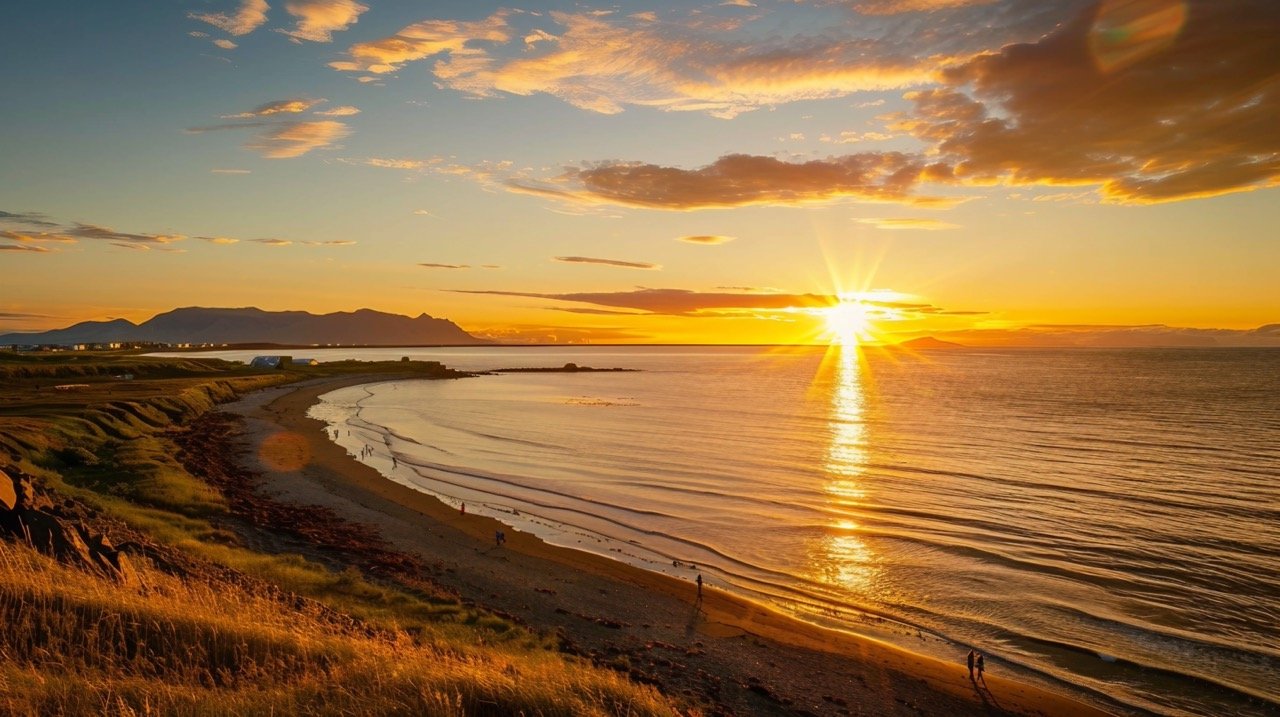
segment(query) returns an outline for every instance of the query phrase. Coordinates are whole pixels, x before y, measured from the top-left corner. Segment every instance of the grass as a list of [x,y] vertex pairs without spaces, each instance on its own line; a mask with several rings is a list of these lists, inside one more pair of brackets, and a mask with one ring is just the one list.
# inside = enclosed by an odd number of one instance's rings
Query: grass
[[[300,555],[258,551],[247,545],[222,494],[185,469],[170,433],[218,404],[248,390],[313,376],[415,370],[414,364],[352,365],[263,372],[220,361],[79,355],[60,360],[0,361],[0,455],[10,454],[47,489],[185,558],[181,577],[140,559],[138,584],[126,585],[58,563],[22,545],[0,542],[0,714],[286,714],[525,715],[675,714],[665,699],[651,688],[557,652],[552,640],[433,591],[429,585],[370,579],[354,567],[321,563]],[[50,387],[69,378],[89,386],[67,392]],[[138,378],[128,381],[113,379],[126,365]]]
[[292,714],[537,715],[674,714],[661,696],[616,674],[566,660],[554,653],[515,646],[482,646],[462,638],[454,630],[378,631],[319,603],[255,594],[239,586],[191,577],[180,579],[145,565],[138,566],[140,586],[125,587],[59,564],[21,545],[0,542],[0,686],[0,712],[40,714]]

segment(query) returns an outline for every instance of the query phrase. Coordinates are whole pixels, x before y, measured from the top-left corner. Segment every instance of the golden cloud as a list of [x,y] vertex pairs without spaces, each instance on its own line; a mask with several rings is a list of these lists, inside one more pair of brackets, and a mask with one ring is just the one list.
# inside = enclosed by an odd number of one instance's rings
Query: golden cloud
[[296,29],[279,31],[297,40],[306,40],[316,42],[332,42],[332,33],[344,31],[357,22],[360,15],[370,8],[354,0],[289,0],[285,4],[285,9],[291,15],[298,18]]
[[[483,20],[471,22],[434,20],[408,26],[393,36],[351,47],[348,60],[330,63],[334,69],[382,74],[396,71],[406,63],[438,56],[431,69],[441,85],[476,96],[549,94],[582,109],[606,114],[619,113],[628,105],[652,107],[669,111],[698,111],[724,117],[770,105],[801,100],[841,97],[858,91],[903,88],[937,79],[937,69],[950,61],[943,57],[913,58],[890,51],[881,40],[819,37],[795,38],[769,43],[724,40],[719,34],[697,34],[688,28],[645,17],[616,17],[591,13],[549,13],[557,30],[516,33],[508,26],[509,11],[500,11]],[[522,52],[499,55],[503,45],[518,45]]]
[[188,17],[214,26],[234,36],[240,36],[250,33],[266,22],[269,6],[266,0],[241,0],[239,7],[233,13],[189,13]]
[[473,43],[484,42],[506,43],[512,37],[506,19],[510,11],[501,10],[485,19],[471,22],[463,21],[429,20],[405,27],[393,36],[354,45],[348,51],[349,60],[330,63],[330,67],[339,70],[383,74],[396,71],[406,63],[422,59],[446,52],[464,56],[481,52],[473,47]]
[[311,108],[326,101],[322,99],[291,98],[264,103],[246,112],[230,115],[224,115],[222,119],[246,119],[285,114],[297,114],[305,112]]
[[353,106],[345,105],[331,108],[331,109],[315,112],[314,114],[318,116],[351,116],[360,114],[361,110]]
[[246,148],[257,152],[264,157],[274,159],[299,157],[314,150],[328,148],[350,134],[348,126],[341,122],[331,120],[291,122],[273,126],[245,145]]

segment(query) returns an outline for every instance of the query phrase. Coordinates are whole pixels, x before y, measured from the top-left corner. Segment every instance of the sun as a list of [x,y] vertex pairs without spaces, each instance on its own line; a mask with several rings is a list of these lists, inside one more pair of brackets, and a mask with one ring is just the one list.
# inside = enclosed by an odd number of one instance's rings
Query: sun
[[857,345],[871,338],[872,321],[869,315],[869,307],[860,301],[844,299],[839,303],[821,310],[827,332],[832,342],[844,345]]

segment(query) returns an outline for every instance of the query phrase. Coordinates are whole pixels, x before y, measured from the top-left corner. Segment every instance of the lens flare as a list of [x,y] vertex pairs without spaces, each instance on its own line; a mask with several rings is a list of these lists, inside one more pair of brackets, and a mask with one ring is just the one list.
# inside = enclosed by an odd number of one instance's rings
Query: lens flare
[[258,452],[261,463],[272,470],[283,472],[291,472],[299,470],[308,464],[310,460],[310,450],[306,438],[301,435],[291,432],[283,431],[271,435],[263,440]]
[[843,345],[857,345],[869,339],[872,324],[869,307],[859,300],[842,300],[841,302],[822,310],[827,333],[833,342]]
[[1100,5],[1089,35],[1090,52],[1096,66],[1102,73],[1112,73],[1126,68],[1167,48],[1175,41],[1186,21],[1188,12],[1185,0],[1106,0]]

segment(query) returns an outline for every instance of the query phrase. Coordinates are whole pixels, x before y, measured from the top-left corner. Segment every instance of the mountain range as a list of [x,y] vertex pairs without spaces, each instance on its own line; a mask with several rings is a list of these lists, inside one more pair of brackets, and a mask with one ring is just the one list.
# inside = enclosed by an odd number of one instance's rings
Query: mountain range
[[319,315],[301,311],[266,311],[256,308],[220,308],[186,307],[160,314],[140,324],[123,319],[82,322],[66,328],[34,333],[12,333],[0,335],[0,345],[104,343],[113,342],[196,343],[240,344],[261,343],[292,345],[334,344],[355,345],[450,345],[490,343],[468,333],[449,320],[422,314],[412,317],[364,309]]

